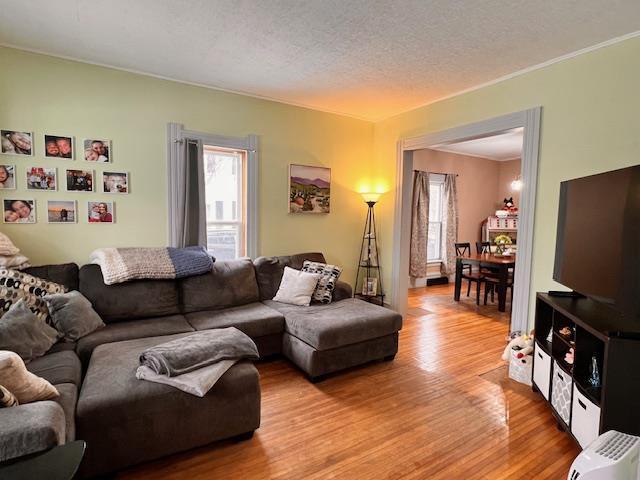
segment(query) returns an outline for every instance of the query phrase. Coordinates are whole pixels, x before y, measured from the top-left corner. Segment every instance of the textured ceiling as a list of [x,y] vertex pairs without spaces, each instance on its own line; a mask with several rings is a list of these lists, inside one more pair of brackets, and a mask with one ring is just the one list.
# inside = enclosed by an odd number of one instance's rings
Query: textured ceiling
[[370,119],[380,119],[552,59],[640,29],[640,0],[431,0],[0,0],[0,43],[249,94]]
[[430,149],[453,153],[486,158],[498,161],[504,161],[516,159],[521,157],[523,141],[523,128],[516,128],[499,134],[460,142],[433,146]]

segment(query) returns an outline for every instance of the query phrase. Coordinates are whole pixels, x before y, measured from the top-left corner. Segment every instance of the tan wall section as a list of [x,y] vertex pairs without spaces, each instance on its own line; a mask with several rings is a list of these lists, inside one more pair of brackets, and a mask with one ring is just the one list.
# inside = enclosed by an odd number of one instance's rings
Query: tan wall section
[[[38,223],[34,225],[0,225],[0,229],[12,239],[35,264],[69,262],[85,263],[94,248],[112,246],[164,246],[167,242],[166,126],[168,122],[183,123],[187,129],[233,136],[259,135],[259,253],[267,256],[308,251],[325,251],[328,261],[344,267],[343,279],[353,282],[367,206],[356,191],[368,174],[372,158],[373,124],[355,119],[125,72],[6,48],[0,48],[0,128],[35,132],[35,157],[0,156],[0,163],[17,164],[18,190],[0,192],[2,198],[26,197],[36,199]],[[128,195],[73,193],[61,188],[55,193],[26,191],[25,169],[32,166],[57,167],[59,181],[64,179],[64,168],[92,168],[97,171],[129,171],[132,192]],[[295,215],[288,214],[288,163],[332,167],[331,214]],[[103,167],[79,160],[46,159],[43,152],[43,133],[74,135],[78,149],[83,138],[107,138],[113,141],[113,163]],[[46,204],[47,200],[77,200],[81,220],[75,225],[51,225],[46,223]],[[88,224],[85,218],[88,200],[115,200],[116,221],[114,225]]]
[[470,242],[475,251],[475,242],[481,240],[481,223],[496,210],[500,167],[499,162],[483,158],[425,149],[414,152],[414,169],[430,172],[440,173],[457,174],[456,184],[457,188],[459,217],[458,242]]
[[520,158],[515,160],[497,162],[499,167],[498,174],[498,192],[497,201],[499,206],[503,205],[504,198],[512,197],[516,206],[520,206],[520,191],[514,191],[511,187],[511,182],[516,179],[521,173],[521,162]]

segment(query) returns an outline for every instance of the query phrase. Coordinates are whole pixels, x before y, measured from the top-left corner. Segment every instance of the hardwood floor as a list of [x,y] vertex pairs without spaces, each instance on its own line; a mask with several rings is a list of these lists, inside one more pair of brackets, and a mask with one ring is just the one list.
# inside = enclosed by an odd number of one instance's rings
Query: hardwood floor
[[565,479],[570,465],[580,450],[569,437],[558,430],[548,408],[530,388],[509,380],[500,357],[508,330],[509,313],[499,314],[495,306],[476,307],[472,298],[463,297],[460,303],[453,302],[452,286],[437,286],[410,291],[410,310],[401,332],[400,350],[394,361],[376,363],[333,376],[318,384],[310,384],[300,372],[283,359],[258,364],[263,394],[262,425],[251,440],[238,443],[222,442],[130,469],[117,477],[132,480],[160,479],[404,479]]

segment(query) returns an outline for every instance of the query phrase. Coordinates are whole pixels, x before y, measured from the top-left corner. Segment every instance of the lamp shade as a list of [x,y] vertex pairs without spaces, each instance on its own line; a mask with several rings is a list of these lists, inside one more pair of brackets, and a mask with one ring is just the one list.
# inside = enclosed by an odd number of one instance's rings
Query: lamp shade
[[373,192],[365,192],[361,194],[365,202],[368,203],[370,202],[375,203],[380,199],[381,193]]
[[510,185],[512,190],[516,191],[520,191],[522,189],[523,183],[520,177],[518,177],[518,178],[512,181]]

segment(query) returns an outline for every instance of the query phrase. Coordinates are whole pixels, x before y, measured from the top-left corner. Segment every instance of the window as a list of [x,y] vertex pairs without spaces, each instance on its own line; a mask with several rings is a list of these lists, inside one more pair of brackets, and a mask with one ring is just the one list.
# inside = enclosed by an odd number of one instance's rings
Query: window
[[430,179],[429,188],[429,221],[427,245],[427,261],[438,261],[442,259],[441,240],[442,239],[444,195],[444,181],[443,176],[436,175],[432,175]]
[[246,164],[247,152],[220,148],[213,146],[205,145],[203,149],[205,199],[207,216],[206,223],[207,248],[217,259],[226,260],[241,257],[247,255],[246,240],[246,216],[245,212],[246,200]]

